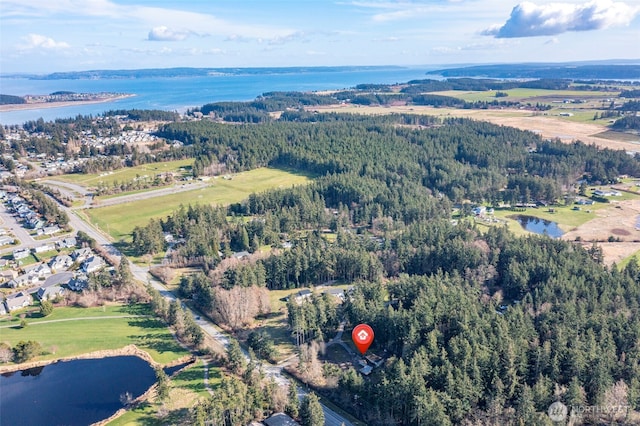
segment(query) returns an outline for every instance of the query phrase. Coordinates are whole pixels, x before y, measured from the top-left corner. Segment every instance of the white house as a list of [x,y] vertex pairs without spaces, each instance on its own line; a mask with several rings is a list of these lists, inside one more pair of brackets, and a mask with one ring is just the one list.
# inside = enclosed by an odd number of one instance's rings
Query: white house
[[29,256],[31,254],[30,253],[29,249],[23,248],[19,249],[17,249],[13,251],[13,256],[14,260],[18,260],[23,259]]

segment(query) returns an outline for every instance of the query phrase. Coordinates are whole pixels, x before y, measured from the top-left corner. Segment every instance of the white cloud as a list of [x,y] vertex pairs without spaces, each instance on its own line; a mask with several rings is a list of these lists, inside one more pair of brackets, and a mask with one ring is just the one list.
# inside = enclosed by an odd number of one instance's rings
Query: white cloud
[[41,35],[32,33],[23,38],[26,42],[26,44],[19,46],[21,50],[30,50],[34,49],[53,50],[66,49],[71,48],[69,44],[65,42],[58,42],[51,38]]
[[187,38],[190,32],[184,31],[177,31],[169,28],[165,26],[159,26],[151,29],[148,34],[148,40],[153,41],[181,41]]
[[640,8],[630,6],[626,3],[609,0],[593,0],[583,4],[555,3],[540,5],[529,2],[523,2],[514,7],[508,20],[502,25],[495,25],[483,31],[482,35],[489,35],[499,38],[529,37],[555,35],[571,31],[586,31],[604,29],[611,27],[629,25],[638,13]]
[[189,33],[200,34],[214,34],[226,36],[234,34],[253,39],[261,38],[266,40],[286,37],[295,32],[291,29],[259,24],[250,24],[225,20],[208,13],[202,13],[179,9],[181,2],[172,2],[175,9],[153,6],[119,4],[111,0],[2,0],[3,19],[38,18],[49,19],[53,17],[64,17],[109,18],[116,21],[127,22],[137,22],[145,28],[157,28],[170,23],[171,27],[188,29]]

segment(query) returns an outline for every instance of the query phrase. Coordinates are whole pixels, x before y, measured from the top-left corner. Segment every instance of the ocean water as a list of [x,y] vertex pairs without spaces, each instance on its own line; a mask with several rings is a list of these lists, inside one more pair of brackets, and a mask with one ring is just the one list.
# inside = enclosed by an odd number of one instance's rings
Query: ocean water
[[105,103],[4,112],[0,112],[0,124],[20,124],[29,120],[35,120],[41,117],[47,121],[81,115],[97,115],[108,110],[119,109],[158,109],[183,112],[191,108],[218,101],[243,101],[252,100],[263,93],[273,91],[307,91],[344,89],[367,83],[381,83],[385,84],[400,83],[415,79],[435,78],[424,75],[431,68],[423,67],[380,67],[382,68],[323,71],[309,69],[301,72],[227,75],[216,75],[204,77],[148,78],[114,79],[34,80],[23,78],[0,78],[0,93],[21,96],[25,95],[48,94],[56,91],[91,92],[111,92],[135,94],[136,96]]

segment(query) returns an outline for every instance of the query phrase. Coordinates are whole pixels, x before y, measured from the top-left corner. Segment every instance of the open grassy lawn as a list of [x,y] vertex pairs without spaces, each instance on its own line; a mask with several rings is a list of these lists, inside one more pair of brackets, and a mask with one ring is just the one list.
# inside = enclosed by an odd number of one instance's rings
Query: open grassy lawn
[[[513,217],[519,215],[536,217],[545,220],[556,222],[563,231],[567,232],[596,218],[597,216],[596,211],[604,209],[614,209],[618,201],[632,200],[640,198],[640,195],[633,194],[623,191],[621,196],[609,197],[610,203],[606,203],[596,202],[592,205],[588,205],[578,206],[574,204],[569,206],[558,206],[534,208],[527,208],[522,211],[515,211],[507,208],[503,209],[495,209],[493,216],[501,221],[496,225],[506,225],[510,231],[517,235],[526,235],[531,233],[525,230]],[[589,198],[592,194],[594,189],[607,189],[608,185],[599,187],[590,187],[586,192],[586,197],[581,198]],[[476,222],[482,229],[494,225],[478,218]],[[573,210],[576,206],[580,210]]]
[[0,341],[13,346],[21,340],[33,340],[40,343],[45,353],[36,359],[54,359],[101,350],[118,349],[130,344],[134,344],[151,355],[154,360],[162,364],[168,363],[188,354],[175,340],[165,325],[158,320],[147,315],[151,314],[147,305],[109,305],[109,306],[94,308],[56,307],[50,316],[43,318],[36,313],[25,318],[28,324],[24,329],[19,327],[19,318],[15,315],[9,320],[3,320],[0,325]]
[[85,210],[92,222],[108,233],[117,241],[123,239],[128,240],[134,227],[146,225],[150,218],[164,218],[169,215],[181,205],[196,204],[209,204],[226,205],[244,200],[252,193],[264,191],[268,189],[306,184],[311,181],[310,176],[296,172],[270,168],[261,168],[233,175],[230,179],[217,178],[211,185],[201,189],[147,199],[105,207]]
[[106,172],[98,174],[71,174],[56,176],[55,179],[85,186],[94,186],[100,184],[111,185],[114,181],[123,182],[131,181],[137,177],[146,175],[152,177],[158,174],[169,172],[179,173],[180,168],[190,170],[194,160],[191,159],[180,160],[145,164],[133,167],[122,168],[111,172]]

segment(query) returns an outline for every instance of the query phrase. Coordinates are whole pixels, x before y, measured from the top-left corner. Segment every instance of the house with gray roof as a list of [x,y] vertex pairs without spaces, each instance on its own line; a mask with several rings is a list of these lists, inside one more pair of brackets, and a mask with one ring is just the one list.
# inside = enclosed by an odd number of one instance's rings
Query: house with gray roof
[[29,306],[34,302],[30,294],[21,292],[7,297],[5,301],[6,307],[9,312]]
[[292,418],[285,413],[279,412],[281,413],[276,413],[271,416],[263,421],[264,424],[268,426],[297,426],[301,425]]
[[56,272],[65,271],[74,263],[73,259],[69,255],[63,254],[55,257],[50,261],[49,266],[51,270]]
[[57,285],[53,285],[55,286],[43,287],[39,288],[36,294],[38,298],[42,301],[54,299],[55,297],[63,295],[65,291],[63,288]]
[[105,266],[105,263],[103,259],[97,256],[91,256],[90,258],[86,259],[82,265],[82,271],[87,274],[97,272]]
[[38,282],[39,280],[38,276],[34,274],[22,274],[11,280],[7,284],[8,287],[13,288],[18,288],[30,285]]
[[44,235],[52,235],[62,230],[60,228],[58,225],[51,225],[53,226],[48,226],[43,228],[43,231]]
[[70,290],[75,291],[82,291],[87,288],[88,288],[89,281],[88,283],[88,278],[85,274],[80,274],[69,281],[67,284]]
[[50,268],[47,264],[43,263],[38,263],[40,264],[30,265],[27,267],[22,268],[26,274],[35,276],[38,278],[45,278],[53,273]]
[[77,239],[74,237],[67,237],[57,242],[58,247],[61,248],[71,248],[75,247],[77,243]]
[[83,262],[90,257],[94,255],[91,249],[87,247],[82,247],[84,248],[75,249],[71,255],[74,260],[75,261],[79,263]]

